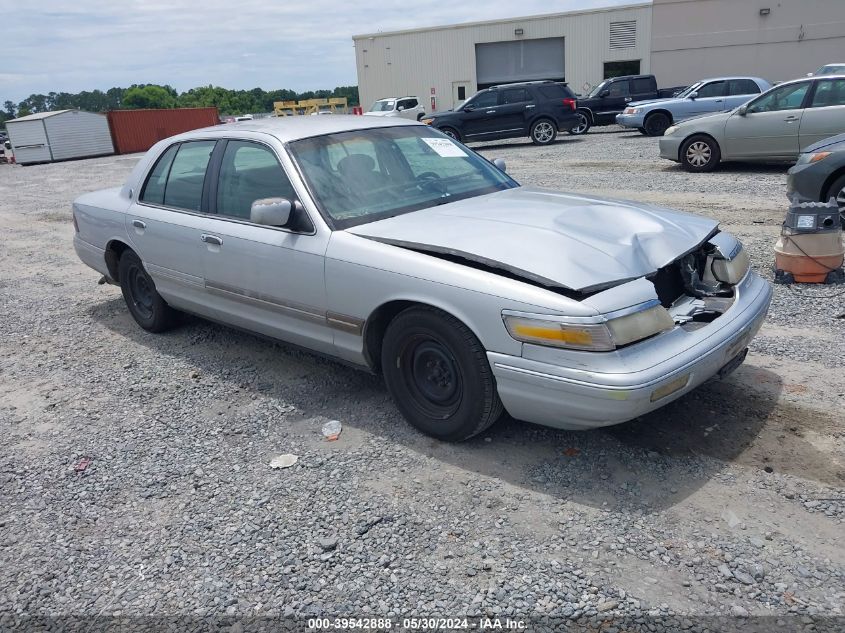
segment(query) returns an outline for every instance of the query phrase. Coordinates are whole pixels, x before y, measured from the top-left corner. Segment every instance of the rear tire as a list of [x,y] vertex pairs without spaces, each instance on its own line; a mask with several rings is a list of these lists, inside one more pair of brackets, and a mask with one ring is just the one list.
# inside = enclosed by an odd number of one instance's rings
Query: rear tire
[[439,128],[441,132],[454,139],[460,141],[461,139],[460,133],[456,129],[449,127],[445,127],[443,128]]
[[661,112],[656,112],[648,115],[644,122],[644,128],[648,136],[663,136],[666,130],[671,124],[671,120],[669,116]]
[[170,307],[158,293],[152,279],[144,268],[143,264],[139,257],[131,250],[125,250],[120,258],[118,267],[120,284],[123,296],[130,313],[136,322],[145,330],[156,333],[168,330],[176,323],[177,312]]
[[556,123],[549,119],[544,118],[536,121],[531,126],[529,134],[533,143],[539,145],[547,145],[553,142],[556,138],[558,132]]
[[720,147],[716,141],[710,137],[705,135],[694,135],[688,139],[682,144],[679,157],[682,167],[687,171],[695,173],[711,172],[717,168],[721,159]]
[[578,124],[572,128],[568,130],[568,133],[572,135],[582,135],[587,133],[592,125],[589,116],[585,112],[579,111],[575,113],[578,118]]
[[497,392],[495,381],[486,356],[486,351],[476,337],[462,322],[435,308],[420,306],[409,308],[401,313],[389,324],[383,340],[381,363],[385,381],[397,407],[408,422],[424,433],[444,441],[462,441],[481,433],[501,417],[503,406]]

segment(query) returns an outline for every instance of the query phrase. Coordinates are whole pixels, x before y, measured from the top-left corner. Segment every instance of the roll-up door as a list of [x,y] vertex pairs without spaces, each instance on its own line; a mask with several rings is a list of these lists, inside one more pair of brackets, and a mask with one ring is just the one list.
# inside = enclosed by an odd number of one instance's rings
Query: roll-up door
[[481,43],[475,45],[477,82],[479,90],[492,85],[512,82],[549,79],[561,81],[565,79],[564,46],[564,37]]

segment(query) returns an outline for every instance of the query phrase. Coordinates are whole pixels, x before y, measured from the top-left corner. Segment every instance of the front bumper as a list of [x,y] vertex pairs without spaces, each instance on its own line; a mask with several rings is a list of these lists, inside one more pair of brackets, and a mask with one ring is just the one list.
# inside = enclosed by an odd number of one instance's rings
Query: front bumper
[[662,136],[659,140],[659,147],[660,157],[666,159],[671,160],[675,162],[679,162],[679,153],[680,147],[684,139],[680,137],[668,136]]
[[[622,423],[652,411],[676,399],[705,382],[731,363],[737,361],[761,326],[768,310],[772,294],[771,285],[750,271],[738,286],[734,303],[728,311],[705,327],[689,332],[679,328],[635,345],[603,355],[600,372],[584,369],[585,364],[566,366],[526,358],[526,348],[520,357],[488,352],[488,358],[497,382],[498,392],[508,413],[518,419],[561,429],[588,429]],[[684,381],[685,376],[687,381],[676,390],[653,401],[655,396]]]
[[644,126],[644,114],[620,114],[616,116],[616,123],[621,126],[639,129]]
[[820,201],[824,184],[831,171],[828,165],[824,165],[825,160],[814,163],[797,164],[789,169],[787,180],[787,198],[792,199],[796,194],[801,201]]

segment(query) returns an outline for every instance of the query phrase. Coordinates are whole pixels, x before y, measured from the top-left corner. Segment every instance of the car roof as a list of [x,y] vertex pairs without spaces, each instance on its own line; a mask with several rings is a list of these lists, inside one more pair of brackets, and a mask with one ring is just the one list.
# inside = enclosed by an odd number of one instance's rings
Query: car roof
[[803,81],[819,81],[823,80],[825,81],[835,79],[845,79],[845,74],[841,73],[835,73],[837,74],[823,75],[816,75],[804,77],[791,80],[786,80],[775,85],[778,87]]
[[198,129],[178,135],[173,139],[184,140],[200,137],[208,138],[210,132],[217,132],[222,137],[237,136],[237,132],[252,132],[270,135],[284,143],[310,137],[342,132],[378,128],[412,125],[419,126],[423,125],[415,121],[394,117],[388,118],[352,115],[335,115],[322,117],[299,116],[269,117]]
[[695,83],[710,81],[717,81],[721,80],[723,81],[741,79],[746,79],[753,80],[759,82],[770,83],[769,81],[759,77],[749,76],[721,76],[717,77],[709,77],[698,80]]

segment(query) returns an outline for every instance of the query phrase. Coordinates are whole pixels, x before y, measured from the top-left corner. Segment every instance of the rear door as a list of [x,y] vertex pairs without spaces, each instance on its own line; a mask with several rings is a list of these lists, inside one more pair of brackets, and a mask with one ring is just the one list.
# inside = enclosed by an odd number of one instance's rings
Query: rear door
[[126,216],[126,230],[134,248],[152,277],[160,294],[174,306],[203,312],[207,302],[204,288],[200,238],[203,226],[202,212],[207,208],[206,176],[216,142],[209,139],[172,144],[160,156],[147,176],[139,194],[133,201]]
[[739,106],[747,102],[755,96],[761,93],[760,88],[756,82],[750,79],[737,78],[739,79],[732,79],[727,82],[728,86],[727,93],[725,97],[723,110],[729,110]]
[[776,87],[749,103],[744,117],[735,111],[726,122],[723,158],[749,158],[787,160],[797,158],[799,151],[799,131],[805,104],[812,81],[802,81]]
[[[249,219],[252,202],[264,198],[281,197],[295,203],[298,197],[274,150],[267,145],[253,141],[232,139],[222,142],[216,157],[215,173],[209,192],[209,212],[203,219],[201,256],[206,286],[215,319],[328,353],[332,350],[333,334],[326,321],[326,297],[324,277],[324,257],[329,235],[327,230],[317,231],[314,224],[308,221],[298,228],[274,227],[255,224]],[[296,213],[306,214],[301,207]]]
[[820,79],[815,82],[813,93],[809,101],[809,105],[804,112],[800,125],[799,143],[801,150],[812,144],[838,134],[845,132],[845,79],[837,78],[833,79]]
[[501,95],[497,118],[498,126],[497,132],[506,135],[528,135],[529,121],[538,107],[530,91],[524,87],[515,88],[504,88],[499,91]]

